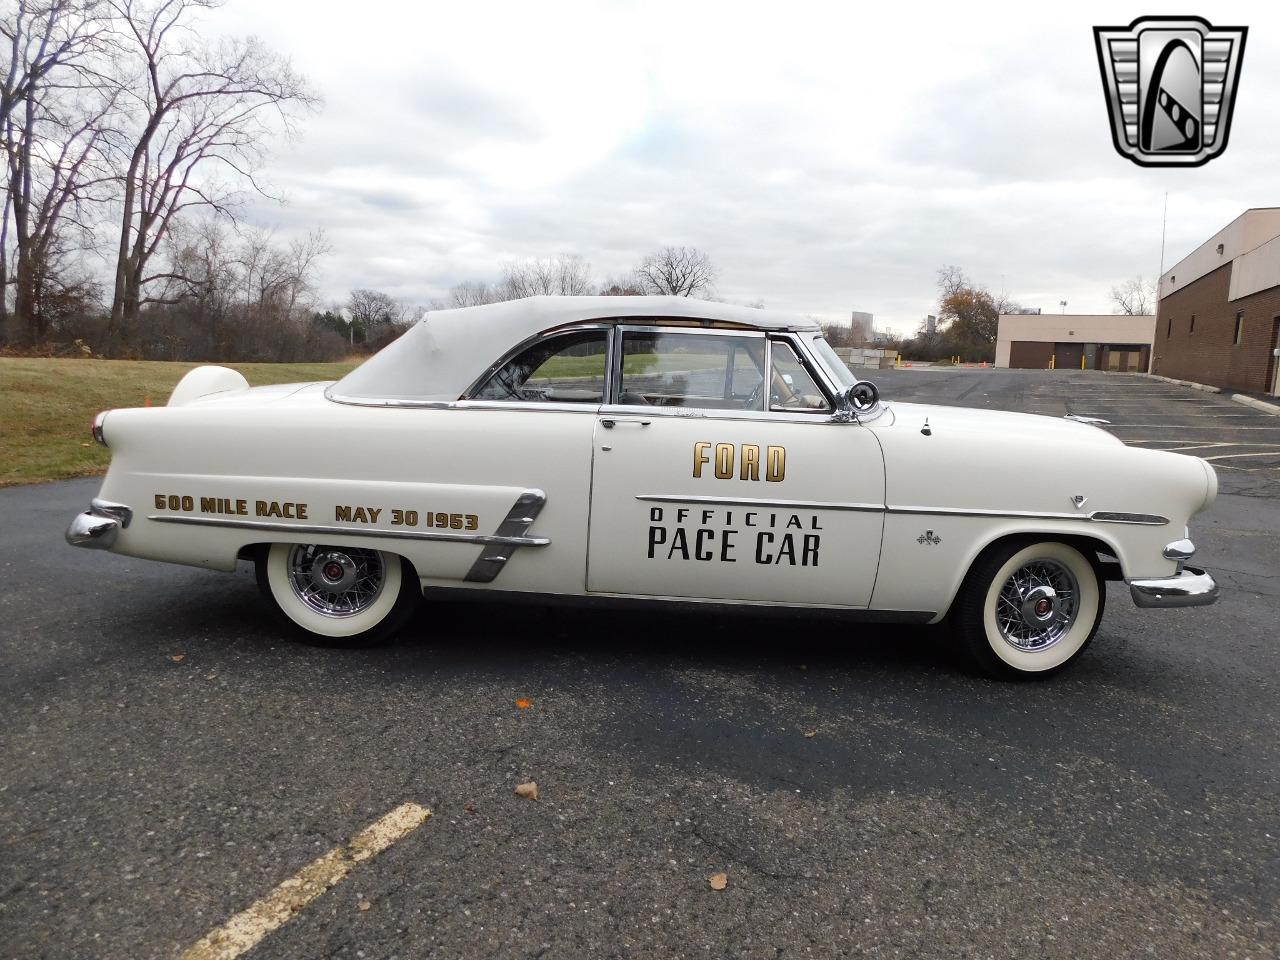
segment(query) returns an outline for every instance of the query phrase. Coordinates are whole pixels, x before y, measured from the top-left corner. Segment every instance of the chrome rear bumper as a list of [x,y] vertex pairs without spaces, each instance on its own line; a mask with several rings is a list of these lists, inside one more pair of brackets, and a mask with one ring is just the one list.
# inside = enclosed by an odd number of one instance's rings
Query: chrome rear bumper
[[132,510],[128,506],[100,499],[94,497],[89,510],[76,516],[69,526],[65,534],[66,539],[69,544],[89,549],[110,549],[115,543],[119,530],[128,527],[132,517]]
[[1179,573],[1172,577],[1129,581],[1131,596],[1135,605],[1141,608],[1167,608],[1200,606],[1212,604],[1218,599],[1220,589],[1213,577],[1205,570],[1186,565]]

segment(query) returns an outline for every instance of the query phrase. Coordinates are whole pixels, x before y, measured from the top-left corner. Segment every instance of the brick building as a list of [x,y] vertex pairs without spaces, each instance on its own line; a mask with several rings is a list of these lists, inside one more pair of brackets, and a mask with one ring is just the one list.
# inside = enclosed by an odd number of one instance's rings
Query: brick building
[[1046,369],[1052,364],[1058,369],[1098,369],[1119,372],[1147,372],[1155,320],[1151,315],[1122,315],[1038,314],[999,315],[995,360],[996,367]]
[[1280,395],[1280,357],[1275,356],[1280,344],[1280,208],[1255,208],[1246,211],[1161,276],[1153,350],[1152,373],[1229,388]]

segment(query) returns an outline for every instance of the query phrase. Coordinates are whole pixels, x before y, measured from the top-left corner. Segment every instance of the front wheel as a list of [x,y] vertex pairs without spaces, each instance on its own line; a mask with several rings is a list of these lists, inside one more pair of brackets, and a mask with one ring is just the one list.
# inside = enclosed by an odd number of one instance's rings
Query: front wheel
[[1000,545],[984,553],[975,563],[965,581],[951,615],[953,629],[964,646],[984,670],[997,677],[1044,677],[1064,668],[1082,652],[1096,633],[1105,605],[1105,584],[1094,563],[1076,548],[1065,543],[1050,541],[1027,544],[1023,542]]
[[367,646],[387,640],[407,621],[422,596],[413,566],[397,555],[370,549],[307,544],[276,543],[263,550],[255,564],[259,588],[289,625],[296,629],[304,641],[323,646]]

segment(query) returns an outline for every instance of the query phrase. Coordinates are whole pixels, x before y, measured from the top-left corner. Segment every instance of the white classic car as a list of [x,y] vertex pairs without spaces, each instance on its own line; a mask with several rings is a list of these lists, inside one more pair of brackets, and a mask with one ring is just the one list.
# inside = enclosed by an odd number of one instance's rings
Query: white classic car
[[831,609],[852,619],[917,623],[947,621],[981,666],[998,676],[1046,675],[1078,657],[1099,627],[1108,579],[1124,579],[1140,608],[1212,604],[1219,591],[1211,575],[1192,566],[1186,521],[1215,500],[1217,475],[1201,458],[1127,447],[1097,426],[1036,416],[881,401],[873,384],[855,379],[810,320],[683,298],[537,297],[494,305],[434,312],[339,382],[251,388],[238,372],[210,365],[189,371],[163,408],[111,410],[96,417],[92,433],[114,454],[100,494],[66,532],[74,545],[230,572],[240,558],[255,561],[259,585],[287,622],[316,642],[351,644],[381,640],[400,628],[424,596],[446,588],[571,598],[646,599]]

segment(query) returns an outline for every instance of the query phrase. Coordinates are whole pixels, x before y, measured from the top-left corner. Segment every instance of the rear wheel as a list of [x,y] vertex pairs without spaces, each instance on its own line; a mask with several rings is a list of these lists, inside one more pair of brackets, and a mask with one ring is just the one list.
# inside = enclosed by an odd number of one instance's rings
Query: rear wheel
[[952,626],[959,640],[983,669],[997,677],[1045,677],[1062,669],[1081,654],[1096,633],[1105,606],[1105,586],[1094,562],[1070,544],[1048,541],[1028,544],[1024,541],[997,546],[983,554],[970,570],[951,614]]
[[306,642],[329,646],[359,646],[375,644],[389,639],[410,617],[421,597],[417,576],[409,562],[394,554],[370,549],[308,544],[271,544],[259,556],[256,566],[258,586],[283,618]]

